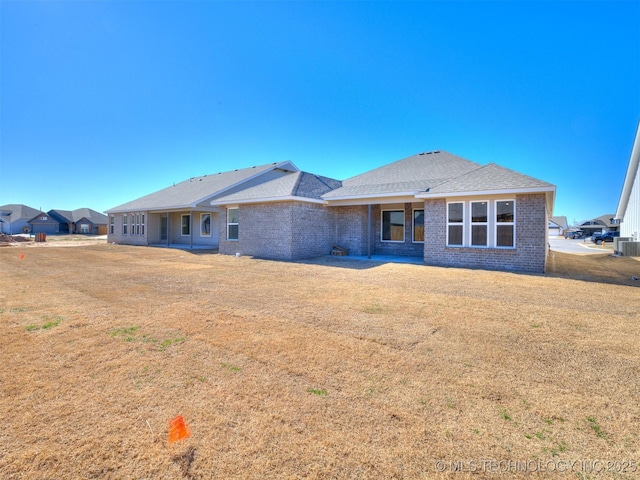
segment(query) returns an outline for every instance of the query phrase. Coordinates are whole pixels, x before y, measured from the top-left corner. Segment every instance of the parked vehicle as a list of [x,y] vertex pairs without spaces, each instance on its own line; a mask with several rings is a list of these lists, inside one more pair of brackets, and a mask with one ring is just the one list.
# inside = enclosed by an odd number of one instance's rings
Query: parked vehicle
[[613,239],[620,236],[620,232],[615,232],[607,231],[609,232],[596,233],[591,237],[591,241],[597,245],[607,242],[613,242]]
[[564,233],[564,238],[567,239],[567,238],[572,239],[579,239],[584,237],[585,233],[581,230],[569,230]]

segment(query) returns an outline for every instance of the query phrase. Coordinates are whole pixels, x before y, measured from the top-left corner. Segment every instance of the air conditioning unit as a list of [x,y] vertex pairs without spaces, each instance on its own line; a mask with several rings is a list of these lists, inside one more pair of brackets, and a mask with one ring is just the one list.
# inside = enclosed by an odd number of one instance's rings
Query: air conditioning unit
[[622,256],[640,257],[640,242],[624,241],[623,242],[619,242],[619,246]]
[[629,237],[616,237],[613,239],[614,253],[618,254],[622,253],[619,246],[620,242],[633,241],[633,238]]

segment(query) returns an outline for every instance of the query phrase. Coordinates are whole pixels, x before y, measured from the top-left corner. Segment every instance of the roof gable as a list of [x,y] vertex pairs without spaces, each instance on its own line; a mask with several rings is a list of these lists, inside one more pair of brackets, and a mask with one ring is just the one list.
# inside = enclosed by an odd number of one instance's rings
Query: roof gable
[[480,166],[476,163],[462,158],[444,151],[435,151],[422,153],[405,158],[342,181],[342,187],[322,196],[327,200],[352,197],[396,194],[400,195],[413,194],[423,191],[445,182],[452,178],[463,174]]
[[262,201],[271,201],[291,199],[295,197],[299,199],[321,200],[321,195],[341,186],[341,182],[337,180],[305,172],[300,171],[298,172],[293,172],[275,179],[226,195],[217,198],[210,203],[217,205],[236,203],[254,203]]
[[96,211],[88,208],[81,208],[73,211],[72,213],[74,222],[78,222],[84,219],[94,224],[106,224],[108,219],[107,216]]
[[73,223],[73,215],[72,211],[60,210],[56,209],[52,209],[47,212],[49,215],[61,223]]

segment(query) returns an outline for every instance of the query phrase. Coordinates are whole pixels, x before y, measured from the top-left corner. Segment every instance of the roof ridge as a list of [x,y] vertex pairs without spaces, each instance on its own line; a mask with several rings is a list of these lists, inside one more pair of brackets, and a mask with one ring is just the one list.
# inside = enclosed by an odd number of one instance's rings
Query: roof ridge
[[[298,172],[294,172],[294,174],[298,174],[294,184],[291,190],[291,194],[295,196],[297,192],[301,182],[303,174],[307,173],[299,170]],[[279,178],[286,178],[286,174],[285,176]]]
[[457,180],[470,174],[478,171],[488,166],[493,165],[497,165],[494,163],[490,163],[485,165],[477,164],[478,166],[463,173],[459,175],[448,178],[442,182],[429,187],[427,191],[431,190],[433,188],[439,187],[455,180]]

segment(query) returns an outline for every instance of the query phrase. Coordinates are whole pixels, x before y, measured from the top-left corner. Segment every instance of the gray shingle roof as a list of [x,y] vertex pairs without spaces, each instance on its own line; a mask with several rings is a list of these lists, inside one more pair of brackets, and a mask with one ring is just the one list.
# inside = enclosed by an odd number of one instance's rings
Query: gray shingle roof
[[96,211],[88,208],[81,208],[73,211],[72,213],[74,222],[77,222],[83,219],[83,218],[88,220],[94,224],[106,224],[108,219],[107,216]]
[[14,222],[20,219],[28,220],[33,218],[41,212],[38,210],[28,206],[20,204],[8,204],[6,205],[0,206],[0,212],[7,213],[8,211],[11,215],[3,215],[3,218],[11,222]]
[[247,180],[280,167],[290,170],[298,170],[291,162],[281,162],[236,170],[198,177],[194,177],[137,199],[107,210],[107,213],[141,210],[154,210],[193,207]]
[[291,173],[286,175],[234,193],[216,198],[212,203],[217,205],[247,202],[270,199],[286,198],[294,196],[320,200],[322,195],[341,185],[341,181],[301,171]]
[[442,183],[434,187],[429,189],[428,194],[450,194],[470,192],[506,190],[539,189],[554,188],[552,184],[531,177],[492,163],[480,167]]
[[367,196],[365,195],[416,193],[436,186],[479,167],[481,165],[443,151],[435,151],[414,155],[392,163],[350,178],[342,182],[342,187],[325,194],[323,198],[328,200],[354,196]]
[[568,228],[568,222],[566,216],[553,216],[549,218],[549,221],[552,222],[562,228]]

